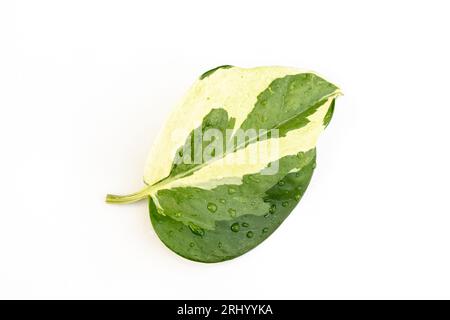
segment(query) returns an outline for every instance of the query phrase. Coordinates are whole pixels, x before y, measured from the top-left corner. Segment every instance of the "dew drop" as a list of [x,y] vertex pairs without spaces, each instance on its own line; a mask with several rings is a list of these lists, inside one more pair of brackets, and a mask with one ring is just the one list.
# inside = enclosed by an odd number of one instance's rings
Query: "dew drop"
[[300,172],[296,172],[295,175],[295,177],[298,177],[296,178],[300,177],[301,173]]
[[262,230],[263,233],[267,233],[269,230],[267,227]]
[[282,203],[283,208],[284,207],[287,207],[289,203],[290,202],[286,201]]
[[263,216],[266,218],[267,218],[271,215],[268,213]]
[[231,230],[234,232],[238,232],[240,229],[240,225],[238,223],[234,223],[233,225],[232,223]]
[[233,194],[237,192],[236,188],[232,187],[229,187],[228,189],[228,193],[231,194]]
[[176,217],[181,217],[182,213],[181,215],[181,212],[177,212],[173,215]]
[[278,183],[279,186],[282,186],[286,183],[282,180],[280,180]]
[[189,228],[193,234],[203,237],[201,236],[204,236],[205,232],[203,229],[196,225],[192,223],[189,223]]
[[231,217],[235,217],[236,215],[236,210],[232,208],[228,209],[228,212]]
[[273,214],[276,210],[276,205],[274,204],[273,203],[269,210],[269,213]]
[[207,208],[210,212],[215,213],[217,210],[217,205],[213,203],[211,203],[211,202],[207,204]]
[[227,203],[226,202],[226,200],[224,199],[220,199],[219,202],[223,204]]
[[218,242],[218,248],[222,248],[222,243],[220,242]]
[[245,222],[241,224],[243,225],[241,226],[245,227],[249,227],[249,224]]
[[251,238],[255,235],[254,234],[252,231],[248,231],[246,235],[248,239],[249,238]]
[[193,248],[195,244],[192,242],[188,245],[192,248],[192,246]]
[[295,200],[298,201],[300,200],[301,196],[301,194],[296,194],[295,196]]

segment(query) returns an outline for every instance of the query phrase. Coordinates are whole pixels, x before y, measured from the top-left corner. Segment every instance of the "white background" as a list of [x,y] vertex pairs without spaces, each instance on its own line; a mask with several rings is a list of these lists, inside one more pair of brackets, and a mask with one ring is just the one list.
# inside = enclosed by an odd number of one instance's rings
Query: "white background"
[[[102,1],[5,1],[0,6],[0,298],[152,298],[156,299],[237,298],[450,298],[450,283],[449,128],[450,106],[448,101],[450,62],[448,1]],[[233,261],[208,266],[180,258],[162,245],[150,225],[146,202],[118,207],[104,203],[105,193],[128,193],[141,188],[145,156],[173,105],[201,73],[222,63],[246,67],[262,65],[286,65],[315,70],[342,87],[345,96],[338,99],[335,117],[318,144],[318,167],[303,201],[273,236],[251,252]]]

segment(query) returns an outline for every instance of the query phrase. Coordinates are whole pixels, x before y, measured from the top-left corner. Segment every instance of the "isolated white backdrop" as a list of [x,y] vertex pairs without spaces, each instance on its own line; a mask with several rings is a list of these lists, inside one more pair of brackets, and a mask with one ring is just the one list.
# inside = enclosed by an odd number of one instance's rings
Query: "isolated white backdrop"
[[[450,153],[448,144],[450,51],[448,32],[450,26],[448,1],[81,1],[5,1],[0,6],[0,298],[152,298],[156,299],[237,298],[450,298],[450,211],[448,191]],[[199,74],[222,63],[240,66],[285,65],[315,70],[342,87],[345,96],[338,99],[334,119],[318,143],[318,166],[308,191],[298,207],[272,237],[251,252],[233,261],[208,266],[182,259],[164,247],[151,228],[145,202],[126,206],[114,206],[103,203],[106,192],[125,193],[140,189],[146,155],[171,108]]]

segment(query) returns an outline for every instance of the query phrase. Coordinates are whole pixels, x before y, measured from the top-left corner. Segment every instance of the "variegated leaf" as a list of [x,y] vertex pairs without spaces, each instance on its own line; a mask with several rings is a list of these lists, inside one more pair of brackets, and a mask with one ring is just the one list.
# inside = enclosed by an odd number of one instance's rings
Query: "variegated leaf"
[[262,67],[247,69],[229,66],[221,66],[203,74],[172,113],[151,151],[145,170],[144,180],[147,185],[141,192],[127,196],[107,196],[107,202],[122,203],[135,201],[148,197],[150,202],[150,216],[155,230],[162,241],[175,252],[189,259],[204,262],[218,262],[234,258],[252,249],[268,237],[284,220],[294,208],[305,192],[315,167],[315,147],[319,135],[329,123],[333,114],[335,100],[340,94],[340,89],[314,73],[286,67]]

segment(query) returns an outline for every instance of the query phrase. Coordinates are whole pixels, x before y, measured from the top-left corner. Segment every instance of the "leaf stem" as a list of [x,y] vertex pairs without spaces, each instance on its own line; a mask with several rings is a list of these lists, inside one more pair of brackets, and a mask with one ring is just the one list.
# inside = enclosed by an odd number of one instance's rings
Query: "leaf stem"
[[150,195],[151,187],[152,186],[146,186],[146,187],[139,191],[135,193],[127,195],[116,195],[108,194],[106,197],[106,202],[109,203],[122,204],[133,203],[141,200],[146,198]]

